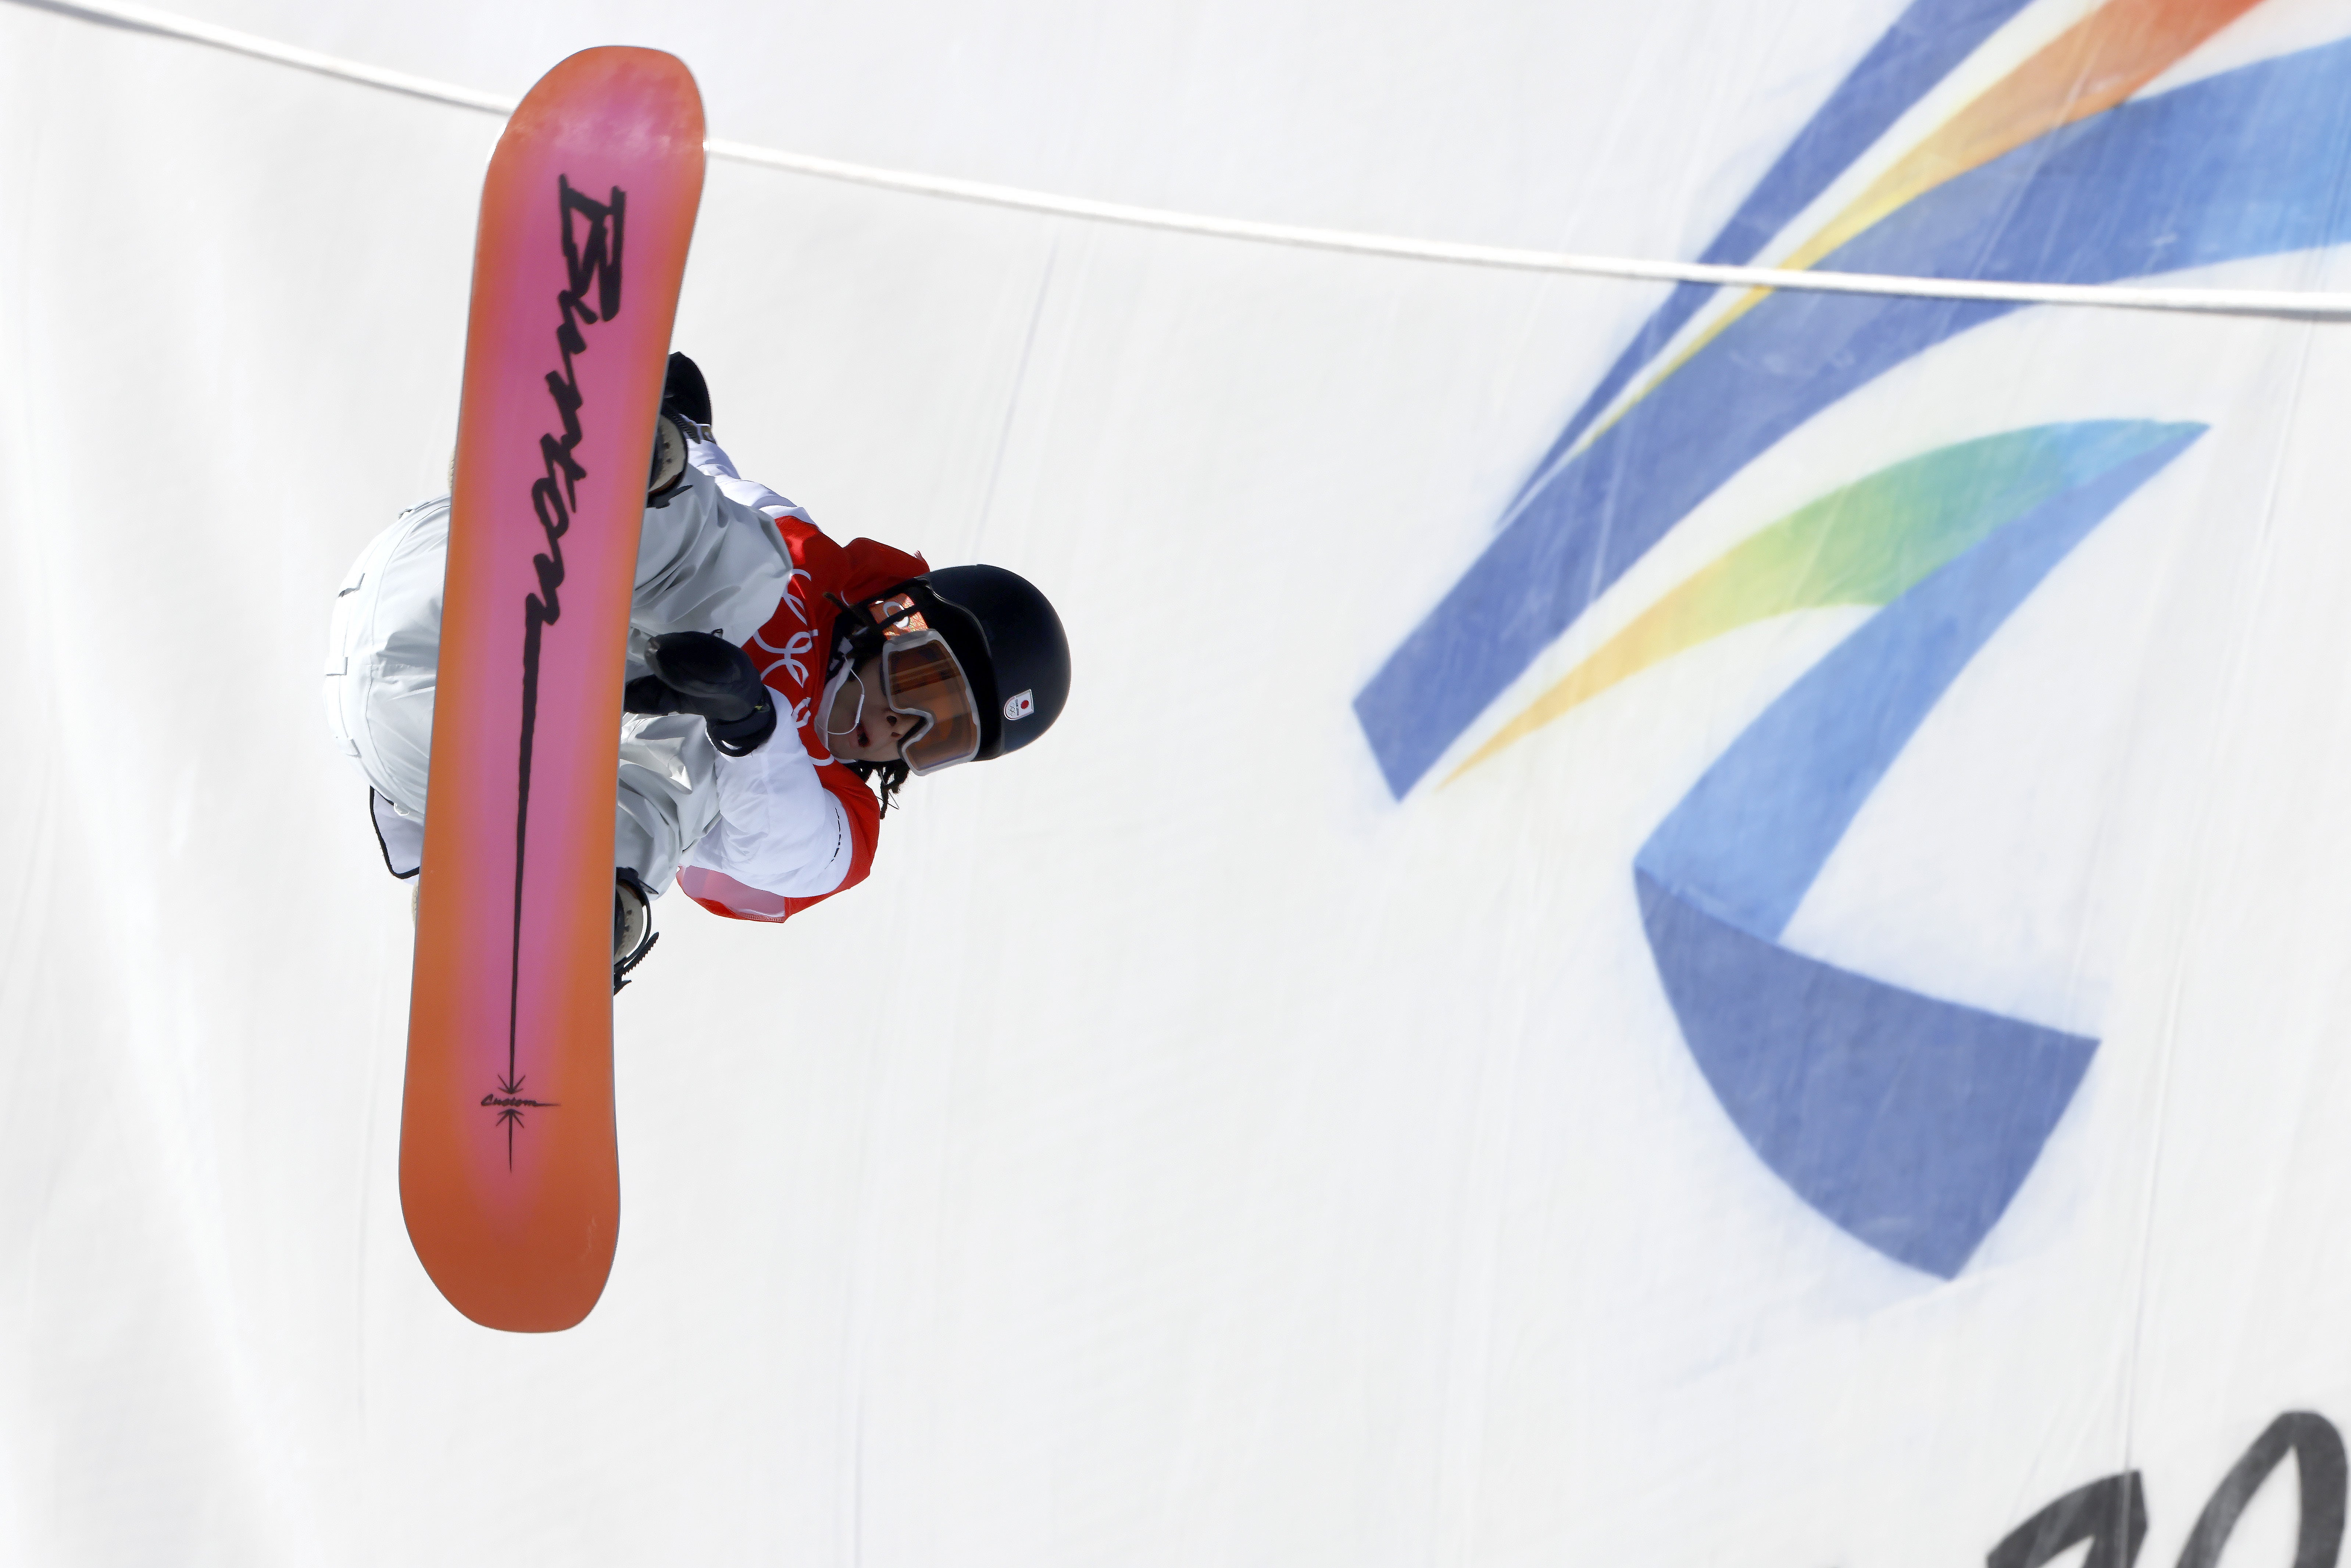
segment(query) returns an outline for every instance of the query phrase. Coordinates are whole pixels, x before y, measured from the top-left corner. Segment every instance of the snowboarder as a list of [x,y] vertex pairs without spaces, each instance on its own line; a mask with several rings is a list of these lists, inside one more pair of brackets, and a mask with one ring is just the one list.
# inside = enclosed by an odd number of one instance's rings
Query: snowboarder
[[[668,367],[633,589],[615,823],[614,989],[653,944],[649,902],[673,881],[696,904],[730,917],[775,922],[865,879],[884,813],[906,778],[1020,749],[1051,727],[1066,701],[1070,656],[1060,621],[1046,597],[1013,572],[982,564],[933,570],[923,559],[864,538],[836,545],[792,501],[740,476],[713,438],[707,384],[690,358],[673,353]],[[366,549],[338,592],[325,694],[331,730],[370,782],[370,809],[389,871],[405,879],[420,870],[450,500],[445,496],[410,508]]]

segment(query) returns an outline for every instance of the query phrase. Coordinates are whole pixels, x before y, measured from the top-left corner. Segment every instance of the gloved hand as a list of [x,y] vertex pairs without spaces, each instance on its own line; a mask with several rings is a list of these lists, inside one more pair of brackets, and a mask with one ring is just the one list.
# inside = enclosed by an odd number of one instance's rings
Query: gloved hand
[[770,691],[760,681],[756,667],[742,649],[709,632],[684,632],[651,638],[645,657],[653,674],[626,683],[623,704],[626,712],[652,715],[691,714],[703,716],[714,745],[729,756],[744,757],[766,742],[776,730],[777,716]]

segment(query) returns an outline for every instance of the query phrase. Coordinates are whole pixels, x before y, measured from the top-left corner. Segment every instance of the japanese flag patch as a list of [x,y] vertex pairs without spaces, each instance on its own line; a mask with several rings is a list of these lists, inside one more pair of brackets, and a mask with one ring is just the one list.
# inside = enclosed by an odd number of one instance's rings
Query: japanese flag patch
[[1033,689],[1022,691],[1008,699],[1003,706],[1003,715],[1006,720],[1010,721],[1021,719],[1030,716],[1034,711]]

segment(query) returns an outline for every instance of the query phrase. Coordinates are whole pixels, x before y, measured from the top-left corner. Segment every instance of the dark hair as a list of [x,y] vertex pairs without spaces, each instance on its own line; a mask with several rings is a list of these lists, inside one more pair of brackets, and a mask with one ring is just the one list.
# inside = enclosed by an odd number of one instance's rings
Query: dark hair
[[872,785],[878,777],[881,815],[885,817],[898,791],[910,777],[910,766],[901,758],[883,762],[845,758],[834,759],[841,766],[845,767],[865,783]]

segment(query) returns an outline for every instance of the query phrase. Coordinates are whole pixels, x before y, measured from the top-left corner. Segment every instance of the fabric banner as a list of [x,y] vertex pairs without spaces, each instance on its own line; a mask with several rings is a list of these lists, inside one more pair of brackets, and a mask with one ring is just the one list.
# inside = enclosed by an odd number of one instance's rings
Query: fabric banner
[[[870,882],[775,925],[657,901],[662,944],[615,1005],[622,1219],[610,1285],[581,1327],[527,1340],[472,1325],[432,1289],[401,1229],[396,1163],[412,915],[318,708],[319,652],[350,560],[402,508],[446,488],[476,197],[499,118],[32,4],[0,8],[0,636],[20,737],[0,776],[0,1559],[30,1563],[2336,1563],[2345,1523],[2351,1320],[2351,328],[2320,321],[1618,283],[1259,246],[934,199],[713,160],[675,331],[709,377],[717,438],[831,536],[1017,570],[1061,607],[1076,672],[1065,716],[1019,755],[914,781],[884,821]],[[1238,218],[1529,248],[1942,277],[2315,290],[2351,287],[2351,9],[2292,0],[1667,0],[1642,7],[1211,2],[1200,6],[470,11],[217,3],[202,18],[415,76],[515,93],[575,47],[642,43],[694,68],[715,136],[882,166]]]

